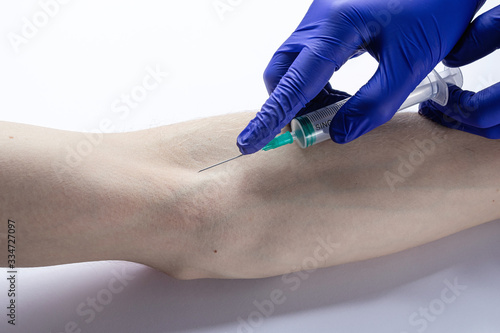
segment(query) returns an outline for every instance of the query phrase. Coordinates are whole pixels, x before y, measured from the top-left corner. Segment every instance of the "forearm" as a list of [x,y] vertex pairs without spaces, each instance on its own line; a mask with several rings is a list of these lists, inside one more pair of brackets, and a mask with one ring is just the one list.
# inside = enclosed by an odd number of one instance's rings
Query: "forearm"
[[[322,243],[329,243],[333,252],[322,250],[318,266],[327,266],[389,254],[432,241],[478,224],[499,218],[500,184],[498,173],[500,143],[461,132],[442,128],[415,114],[398,114],[391,122],[344,146],[328,142],[304,150],[292,145],[277,150],[244,157],[200,174],[195,173],[198,169],[235,155],[234,140],[240,128],[237,116],[200,121],[199,126],[186,126],[187,132],[180,134],[176,140],[183,143],[179,149],[184,152],[185,169],[190,171],[198,186],[198,201],[205,211],[198,242],[193,245],[193,273],[185,277],[256,277],[280,274],[309,267],[303,267],[304,260],[315,255]],[[431,144],[419,159],[417,141],[431,140]],[[242,115],[241,124],[249,115]],[[411,168],[405,171],[405,164],[410,164]]]
[[[0,123],[0,154],[1,174],[0,213],[5,232],[8,218],[16,221],[18,240],[16,246],[18,266],[39,266],[93,260],[120,259],[134,261],[153,266],[179,278],[226,277],[250,278],[280,274],[303,268],[304,260],[319,255],[318,266],[327,266],[384,255],[434,240],[498,217],[500,182],[498,176],[499,142],[439,127],[417,115],[399,114],[389,123],[346,145],[328,142],[303,150],[293,145],[244,157],[202,173],[197,170],[219,161],[237,155],[234,139],[253,114],[241,113],[200,120],[131,133],[104,135],[93,144],[86,135],[16,124]],[[434,144],[411,173],[400,174],[401,159],[415,162],[416,140],[431,139]],[[92,143],[92,149],[72,161],[69,152],[83,147],[85,141]],[[388,172],[400,177],[387,179]],[[328,250],[317,248],[327,243]]]

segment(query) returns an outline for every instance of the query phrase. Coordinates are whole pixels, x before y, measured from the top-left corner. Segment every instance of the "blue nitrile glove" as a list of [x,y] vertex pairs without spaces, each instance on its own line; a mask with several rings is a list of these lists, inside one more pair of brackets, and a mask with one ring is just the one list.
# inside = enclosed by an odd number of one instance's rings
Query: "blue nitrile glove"
[[[444,107],[430,101],[421,104],[419,113],[445,126],[457,129],[489,138],[500,139],[500,83],[496,84],[477,93],[463,90],[455,86],[450,86],[450,96],[448,104]],[[444,62],[447,66],[456,67],[468,64],[487,55],[500,47],[500,5],[481,15],[471,23],[462,37],[450,54],[446,57]]]
[[260,111],[239,136],[236,141],[242,154],[254,153],[263,147],[310,101],[323,89],[333,74],[349,59],[367,51],[379,61],[379,67],[374,76],[345,105],[333,119],[330,129],[331,138],[338,143],[346,143],[384,123],[391,118],[407,97],[424,78],[452,49],[466,29],[477,10],[484,4],[485,0],[319,0],[315,0],[297,29],[278,50],[265,71],[264,77],[270,96]]

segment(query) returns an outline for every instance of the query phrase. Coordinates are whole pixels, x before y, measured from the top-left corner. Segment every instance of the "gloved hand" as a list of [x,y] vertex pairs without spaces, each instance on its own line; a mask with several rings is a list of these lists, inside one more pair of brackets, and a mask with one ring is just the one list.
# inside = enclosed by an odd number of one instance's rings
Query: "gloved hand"
[[[477,93],[462,90],[455,86],[450,86],[450,96],[448,104],[444,107],[430,101],[421,104],[419,113],[445,126],[457,129],[489,138],[500,139],[500,83],[496,84]],[[444,62],[447,66],[454,67],[463,66],[483,57],[500,47],[500,5],[481,15],[471,23],[458,43],[449,55],[445,58]]]
[[347,60],[366,51],[379,61],[379,66],[374,76],[350,99],[333,119],[330,129],[331,138],[338,143],[346,143],[384,123],[391,118],[407,97],[424,78],[452,49],[464,32],[478,9],[484,4],[485,0],[349,0],[315,0],[297,29],[278,50],[265,71],[264,78],[270,96],[260,111],[239,136],[236,141],[242,154],[254,153],[263,147],[310,101],[324,88],[334,72],[340,68]]

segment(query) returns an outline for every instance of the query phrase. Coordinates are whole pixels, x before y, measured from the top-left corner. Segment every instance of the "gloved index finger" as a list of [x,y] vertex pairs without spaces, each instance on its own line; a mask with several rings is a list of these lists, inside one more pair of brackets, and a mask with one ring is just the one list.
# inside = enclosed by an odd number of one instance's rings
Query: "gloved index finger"
[[264,72],[264,81],[267,90],[270,96],[274,90],[278,85],[282,77],[286,74],[290,67],[298,56],[299,52],[285,52],[278,50],[273,56],[271,60],[266,68]]
[[343,59],[339,62],[323,57],[306,46],[297,57],[286,73],[281,79],[269,98],[265,103],[260,111],[238,137],[237,142],[241,152],[244,154],[251,154],[261,149],[280,132],[281,129],[310,101],[323,89],[333,74],[340,66],[347,59]]

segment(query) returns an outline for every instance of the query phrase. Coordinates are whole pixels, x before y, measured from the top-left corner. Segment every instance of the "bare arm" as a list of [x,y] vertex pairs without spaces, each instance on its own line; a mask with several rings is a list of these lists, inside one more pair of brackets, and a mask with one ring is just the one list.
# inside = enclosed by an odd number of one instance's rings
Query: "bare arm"
[[196,173],[201,168],[238,154],[234,144],[235,136],[254,114],[242,113],[188,122],[135,133],[105,135],[90,154],[64,172],[54,172],[54,162],[64,162],[68,155],[65,146],[75,147],[85,138],[82,134],[43,129],[24,125],[2,124],[0,141],[2,170],[0,182],[5,190],[0,195],[1,219],[17,219],[19,240],[18,252],[19,266],[38,266],[90,260],[119,259],[141,262],[180,278],[223,277],[250,278],[281,274],[296,270],[316,268],[380,256],[422,244],[499,217],[500,184],[498,174],[499,142],[439,127],[415,114],[399,114],[389,123],[346,145],[325,143],[303,150],[295,146],[288,146],[275,151],[254,154],[202,173]]

